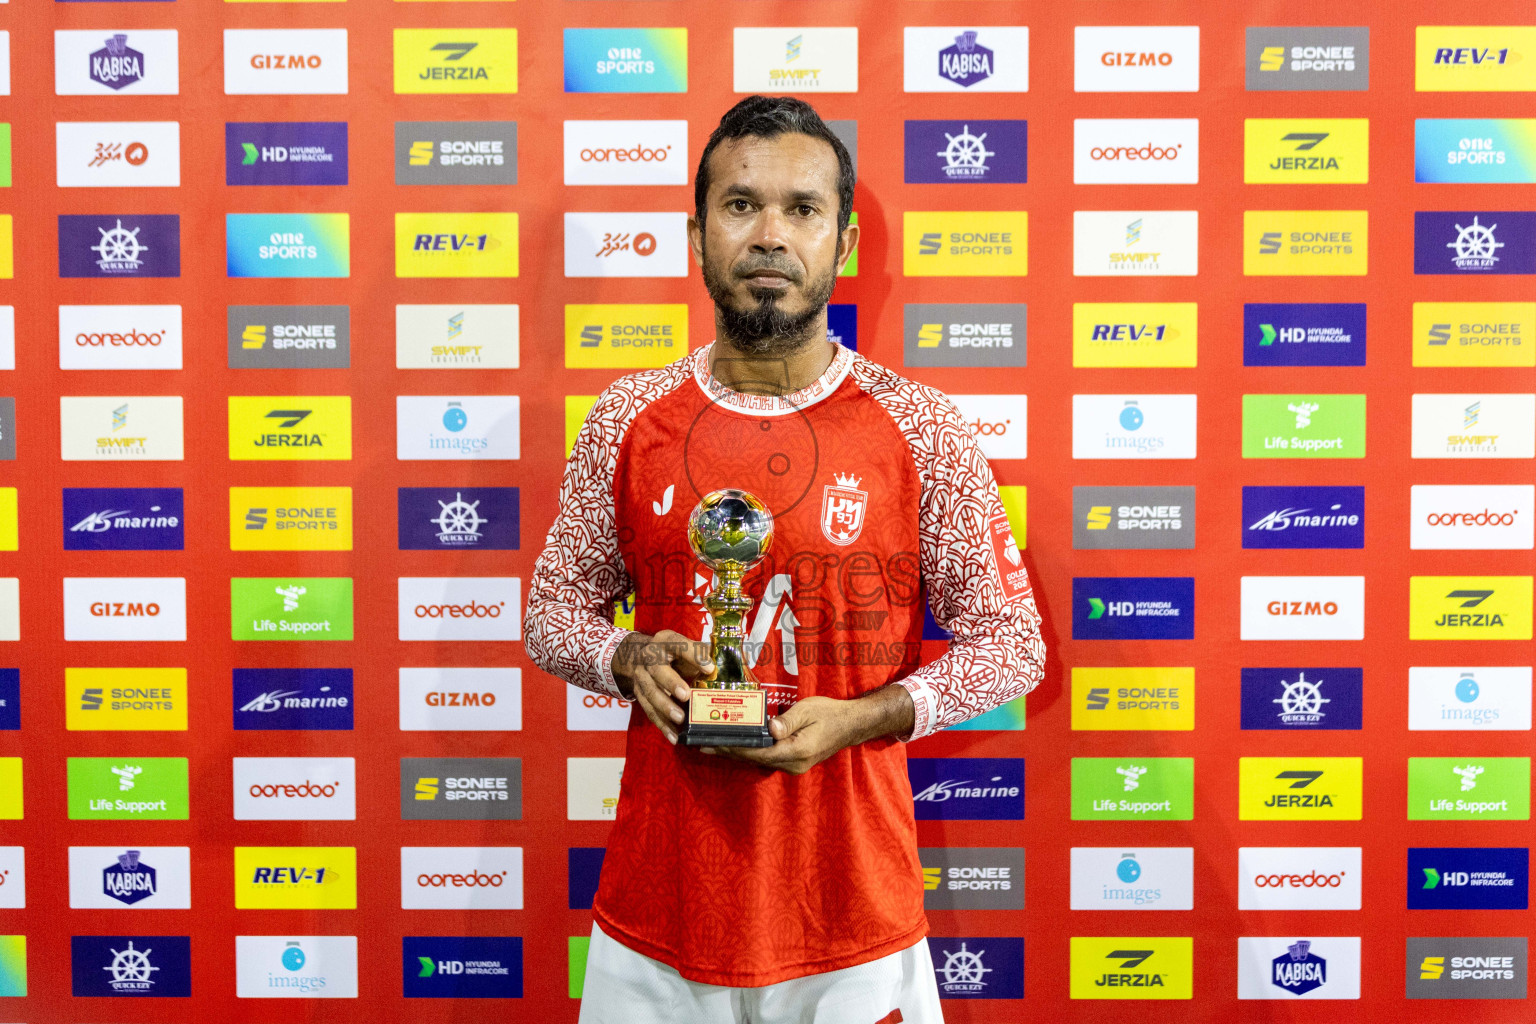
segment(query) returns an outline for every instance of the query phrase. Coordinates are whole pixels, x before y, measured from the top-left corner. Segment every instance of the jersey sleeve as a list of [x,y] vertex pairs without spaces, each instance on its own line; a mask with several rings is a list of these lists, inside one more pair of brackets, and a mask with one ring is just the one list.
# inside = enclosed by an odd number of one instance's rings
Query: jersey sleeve
[[626,415],[626,395],[612,387],[601,395],[583,423],[565,469],[559,493],[557,515],[533,571],[524,623],[524,643],[530,657],[541,669],[585,689],[621,697],[610,667],[614,653],[629,631],[612,625],[612,603],[633,588],[622,561],[617,533],[613,481],[620,445],[631,415]]
[[931,410],[924,410],[919,430],[909,432],[922,483],[919,517],[921,571],[934,619],[953,635],[948,652],[899,681],[910,693],[915,707],[915,724],[909,740],[952,726],[997,707],[1033,689],[1044,678],[1045,652],[1040,620],[1027,575],[1007,521],[991,469],[959,411],[939,393],[926,389],[932,397]]

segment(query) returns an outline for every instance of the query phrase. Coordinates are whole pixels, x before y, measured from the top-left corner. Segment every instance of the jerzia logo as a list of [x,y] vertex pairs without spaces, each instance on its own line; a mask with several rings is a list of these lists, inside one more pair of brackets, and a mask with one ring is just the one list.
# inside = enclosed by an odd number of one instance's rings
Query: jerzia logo
[[1070,942],[1070,994],[1072,999],[1192,999],[1192,939],[1187,937],[1071,937]]

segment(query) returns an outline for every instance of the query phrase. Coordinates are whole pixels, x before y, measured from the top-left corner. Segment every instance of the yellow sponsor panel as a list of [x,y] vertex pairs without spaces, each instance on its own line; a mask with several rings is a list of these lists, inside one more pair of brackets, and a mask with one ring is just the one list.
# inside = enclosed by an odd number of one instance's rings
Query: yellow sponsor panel
[[350,551],[353,546],[353,514],[352,489],[348,487],[231,487],[229,493],[229,549],[236,551],[278,550],[282,551],[311,550]]
[[499,94],[516,93],[518,88],[518,36],[516,28],[395,28],[393,34],[393,76],[395,93]]
[[1244,121],[1244,182],[1249,183],[1313,183],[1336,184],[1367,183],[1369,179],[1369,120],[1365,119],[1250,118]]
[[519,276],[519,215],[515,213],[395,213],[395,276],[403,278],[498,278]]
[[1416,302],[1413,306],[1413,331],[1412,362],[1414,366],[1448,367],[1536,367],[1536,302]]
[[1075,303],[1073,307],[1073,366],[1078,367],[1196,367],[1197,361],[1198,305],[1194,303]]
[[1193,667],[1073,667],[1071,671],[1071,729],[1080,731],[1160,730],[1187,731],[1194,729],[1194,685],[1195,671]]
[[565,444],[567,457],[569,457],[581,428],[588,414],[597,401],[598,395],[566,395],[565,400]]
[[1027,506],[1027,487],[1020,485],[999,485],[998,490],[1000,499],[1006,513],[1015,543],[1021,549],[1026,548]]
[[1491,92],[1536,91],[1536,26],[1417,26],[1415,52],[1415,91],[1462,91]]
[[1244,757],[1239,759],[1239,820],[1361,820],[1363,775],[1362,759],[1358,757]]
[[72,731],[187,731],[187,670],[182,668],[65,668],[66,729]]
[[1157,999],[1180,1000],[1192,999],[1193,977],[1193,946],[1191,937],[1090,937],[1072,936],[1070,940],[1070,999]]
[[0,757],[0,820],[20,820],[24,817],[23,796],[23,760],[19,757]]
[[229,456],[230,460],[350,460],[352,456],[351,396],[232,396],[228,398]]
[[0,551],[18,551],[18,493],[15,487],[0,488]]
[[567,304],[565,308],[565,367],[570,368],[651,368],[664,366],[688,354],[688,306],[684,304]]
[[237,909],[357,909],[357,890],[356,848],[352,847],[238,847],[234,848],[235,880],[235,905]]
[[613,624],[621,629],[634,630],[634,624],[636,609],[636,596],[631,593],[616,601],[613,606]]
[[1367,272],[1367,210],[1251,210],[1244,212],[1244,276],[1364,276]]
[[1410,580],[1410,640],[1532,640],[1532,628],[1533,576],[1412,576]]
[[14,275],[13,230],[13,217],[9,214],[0,215],[0,279],[12,279]]
[[1027,213],[1023,211],[906,211],[903,216],[904,275],[909,276],[959,276],[963,277],[1024,276],[1027,272]]

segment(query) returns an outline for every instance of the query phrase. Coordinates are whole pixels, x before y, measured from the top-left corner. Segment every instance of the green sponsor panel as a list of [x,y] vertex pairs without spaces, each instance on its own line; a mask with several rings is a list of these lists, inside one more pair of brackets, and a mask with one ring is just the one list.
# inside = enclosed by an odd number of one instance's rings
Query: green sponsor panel
[[93,758],[89,757],[70,757],[67,764],[68,814],[69,820],[187,820],[189,815],[188,759],[184,758],[150,757]]
[[1242,442],[1244,458],[1364,458],[1366,454],[1366,396],[1362,394],[1245,394],[1243,398]]
[[573,999],[583,998],[584,980],[590,940],[588,936],[568,937],[568,983],[569,997]]
[[353,639],[353,580],[349,578],[309,578],[276,577],[272,578],[231,578],[231,598],[232,638],[236,640],[331,640],[348,641]]
[[990,711],[950,727],[950,731],[959,730],[979,730],[1017,731],[1026,729],[1026,698],[1021,696]]
[[0,187],[10,187],[12,183],[12,131],[10,123],[0,123]]
[[1408,758],[1408,820],[1530,820],[1531,759],[1527,757],[1466,757],[1462,758]]
[[1193,820],[1193,758],[1144,757],[1121,758],[1073,758],[1071,765],[1072,820]]

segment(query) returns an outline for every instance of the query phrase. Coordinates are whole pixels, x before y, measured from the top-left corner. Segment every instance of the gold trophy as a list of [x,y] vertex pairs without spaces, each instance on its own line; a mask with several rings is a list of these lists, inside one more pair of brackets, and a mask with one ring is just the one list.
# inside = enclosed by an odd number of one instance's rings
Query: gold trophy
[[766,747],[774,743],[767,726],[766,697],[751,673],[743,649],[744,623],[753,603],[741,590],[741,580],[770,550],[773,533],[773,516],[764,503],[752,494],[736,489],[722,489],[707,494],[691,513],[688,523],[689,543],[700,560],[716,573],[715,583],[702,602],[712,616],[711,653],[714,677],[695,680],[682,735],[687,746]]

